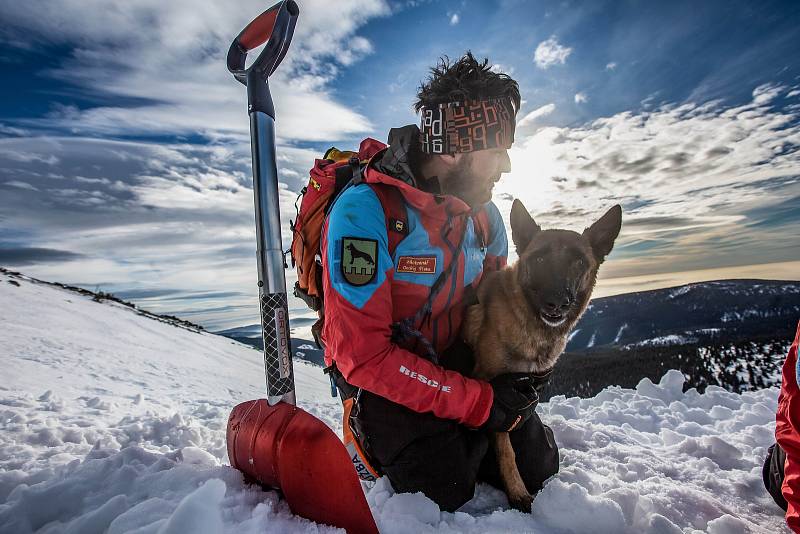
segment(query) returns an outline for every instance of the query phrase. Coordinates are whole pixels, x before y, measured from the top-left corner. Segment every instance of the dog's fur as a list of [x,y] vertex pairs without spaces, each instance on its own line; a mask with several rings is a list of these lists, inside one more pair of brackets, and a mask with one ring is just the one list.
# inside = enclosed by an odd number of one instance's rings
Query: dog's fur
[[[565,230],[541,230],[519,200],[514,200],[511,213],[512,237],[519,259],[514,265],[485,275],[478,287],[478,303],[467,309],[462,331],[463,338],[473,349],[475,357],[474,377],[489,380],[503,373],[518,372],[541,374],[552,369],[565,347],[569,333],[585,310],[595,285],[598,268],[612,248],[621,226],[621,207],[617,204],[581,234]],[[499,467],[509,501],[514,508],[530,512],[532,499],[519,473],[508,433],[496,433],[494,439]]]

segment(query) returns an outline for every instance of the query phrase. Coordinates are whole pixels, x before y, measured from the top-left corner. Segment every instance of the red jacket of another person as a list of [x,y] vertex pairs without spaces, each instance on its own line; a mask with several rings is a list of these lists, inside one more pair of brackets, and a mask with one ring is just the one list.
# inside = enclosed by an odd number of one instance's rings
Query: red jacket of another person
[[796,336],[784,364],[782,374],[782,384],[778,402],[778,408],[776,416],[776,439],[787,455],[784,467],[784,480],[782,486],[782,493],[788,503],[788,508],[786,514],[786,522],[793,532],[800,533],[800,388],[798,384],[798,345],[800,341],[800,323],[799,321]]

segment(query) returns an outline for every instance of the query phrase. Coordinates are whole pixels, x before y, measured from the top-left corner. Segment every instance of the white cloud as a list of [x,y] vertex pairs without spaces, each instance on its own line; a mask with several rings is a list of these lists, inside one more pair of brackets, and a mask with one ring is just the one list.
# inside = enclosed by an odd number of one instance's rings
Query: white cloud
[[562,46],[557,40],[555,36],[551,36],[550,38],[540,43],[537,47],[534,54],[534,61],[537,66],[542,69],[546,69],[554,65],[560,64],[564,64],[572,51],[572,48]]
[[[255,294],[255,237],[249,151],[247,144],[234,143],[212,146],[144,143],[85,138],[28,137],[0,139],[0,165],[13,180],[0,183],[3,213],[3,227],[6,236],[25,235],[27,246],[72,251],[82,254],[68,263],[43,263],[25,266],[24,271],[35,276],[93,287],[100,283],[104,289],[155,287],[188,294],[198,291],[219,291],[242,295],[215,303],[239,310],[233,320],[243,316],[258,317]],[[280,197],[283,246],[288,247],[291,237],[289,221],[296,217],[294,205],[299,188],[318,154],[314,150],[282,147],[277,152],[281,174]],[[8,156],[21,147],[32,155],[51,155],[60,159],[62,175],[49,174],[50,166],[35,156],[10,168]],[[177,300],[158,309],[170,313],[189,310],[196,303]],[[207,319],[220,321],[222,316],[209,313]]]
[[764,84],[755,88],[752,93],[754,103],[758,105],[763,105],[769,103],[786,90],[785,86],[774,84]]
[[[69,263],[36,264],[25,271],[44,278],[89,285],[111,283],[110,288],[153,287],[176,289],[185,294],[214,287],[243,297],[224,300],[224,309],[208,319],[251,320],[258,315],[254,293],[255,245],[250,168],[249,128],[245,89],[226,71],[225,58],[230,41],[265,5],[254,0],[238,2],[235,8],[212,0],[141,0],[134,3],[99,0],[66,0],[55,9],[43,0],[0,4],[3,36],[24,47],[57,44],[73,51],[61,65],[44,72],[112,102],[119,98],[141,102],[136,106],[108,105],[85,109],[57,106],[48,117],[14,122],[32,128],[61,129],[75,138],[29,137],[32,133],[0,124],[0,166],[7,175],[20,175],[1,193],[5,235],[24,235],[29,245],[80,251],[83,256]],[[368,119],[333,97],[328,87],[342,68],[373,52],[371,42],[356,33],[369,19],[390,13],[384,0],[342,0],[336,3],[337,16],[332,17],[326,0],[304,0],[291,49],[270,82],[277,115],[276,120],[284,246],[290,241],[289,221],[295,217],[294,200],[317,153],[292,147],[298,141],[337,141],[372,129]],[[111,141],[117,135],[204,135],[210,146],[164,145]],[[98,174],[80,177],[87,167]],[[81,139],[81,134],[109,139]],[[176,307],[159,309],[174,314]]]
[[456,25],[460,22],[460,18],[458,13],[451,13],[449,21],[450,25]]
[[518,121],[517,126],[522,127],[531,124],[539,118],[550,114],[556,109],[556,105],[553,103],[549,103],[534,110],[526,114],[523,118]]
[[4,158],[8,160],[21,163],[40,162],[52,166],[56,165],[60,161],[57,157],[51,154],[44,154],[28,151],[21,147],[15,150],[8,150],[0,147],[0,157]]
[[514,71],[513,67],[502,64],[496,63],[491,66],[490,69],[492,72],[499,73],[503,73],[509,75],[513,75]]
[[788,92],[786,95],[787,98],[792,98],[796,96],[800,95],[800,90],[796,89]]
[[14,180],[10,180],[12,181],[0,182],[0,185],[22,189],[26,189],[32,191],[40,191],[35,187],[27,182],[18,181]]
[[604,268],[610,277],[793,260],[800,244],[787,208],[774,208],[800,195],[800,156],[786,147],[800,146],[800,110],[774,110],[764,106],[765,96],[776,92],[761,88],[749,104],[729,108],[718,102],[661,105],[650,111],[620,113],[579,127],[544,127],[511,149],[512,170],[496,186],[495,199],[507,219],[512,197],[520,198],[543,226],[581,230],[616,202],[624,205],[623,230],[612,260]]
[[20,136],[27,135],[30,133],[23,129],[8,126],[0,122],[0,134],[7,136]]
[[[225,55],[232,39],[265,6],[254,0],[237,3],[236,10],[210,0],[196,2],[192,0],[121,2],[111,5],[104,0],[66,1],[55,11],[43,0],[1,5],[0,13],[9,34],[18,36],[17,41],[64,43],[75,47],[71,56],[59,67],[50,70],[48,74],[75,84],[89,91],[115,97],[142,99],[142,106],[109,106],[84,109],[60,108],[50,117],[28,123],[33,126],[54,126],[77,132],[103,135],[156,133],[222,135],[248,134],[244,88],[225,69]],[[370,42],[355,33],[368,19],[389,14],[389,6],[382,0],[344,0],[337,3],[337,17],[330,17],[329,6],[324,0],[309,0],[303,3],[292,47],[271,83],[279,122],[278,133],[284,140],[336,140],[369,130],[370,122],[345,104],[336,103],[327,86],[338,73],[338,66],[349,66],[373,50]]]
[[574,101],[576,104],[580,104],[585,103],[588,101],[588,96],[583,92],[579,92],[574,95]]
[[605,67],[606,70],[611,71],[615,70],[617,67],[618,66],[616,62],[609,62]]

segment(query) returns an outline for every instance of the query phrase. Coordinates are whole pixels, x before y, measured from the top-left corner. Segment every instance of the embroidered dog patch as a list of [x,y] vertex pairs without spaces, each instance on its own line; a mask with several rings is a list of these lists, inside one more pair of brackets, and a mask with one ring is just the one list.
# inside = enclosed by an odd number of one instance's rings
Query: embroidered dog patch
[[424,274],[434,274],[436,271],[436,256],[401,256],[398,260],[396,271],[401,273]]
[[346,237],[342,239],[341,264],[342,275],[347,282],[355,286],[362,286],[371,282],[374,278],[377,271],[376,266],[378,249],[376,240],[359,238]]

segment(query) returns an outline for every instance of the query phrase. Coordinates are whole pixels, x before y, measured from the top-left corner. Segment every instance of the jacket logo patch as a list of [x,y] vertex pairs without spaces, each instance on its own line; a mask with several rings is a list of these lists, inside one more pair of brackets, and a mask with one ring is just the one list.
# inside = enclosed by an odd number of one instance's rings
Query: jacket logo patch
[[436,256],[401,256],[398,261],[396,272],[419,274],[435,274],[436,270]]
[[374,278],[377,271],[376,267],[378,248],[376,240],[358,238],[346,237],[341,240],[341,244],[342,248],[341,253],[341,269],[344,279],[349,283],[355,286],[362,286],[371,282]]

